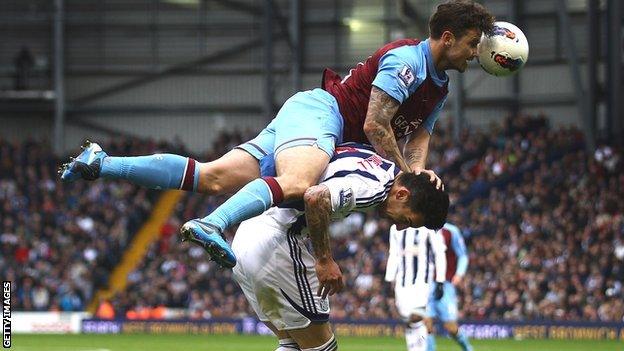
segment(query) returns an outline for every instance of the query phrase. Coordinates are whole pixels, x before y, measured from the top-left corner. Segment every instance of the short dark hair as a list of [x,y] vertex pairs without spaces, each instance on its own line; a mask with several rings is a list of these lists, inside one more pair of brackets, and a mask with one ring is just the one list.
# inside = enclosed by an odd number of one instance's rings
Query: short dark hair
[[490,34],[493,30],[494,16],[482,5],[473,1],[465,0],[453,0],[439,5],[436,11],[430,18],[429,23],[430,36],[434,39],[439,39],[443,32],[447,30],[451,32],[458,38],[462,37],[469,29],[477,29],[486,34]]
[[423,214],[425,220],[424,225],[427,228],[436,230],[442,228],[446,221],[449,207],[449,196],[444,190],[436,189],[435,184],[430,181],[429,175],[422,173],[418,175],[411,172],[402,172],[397,179],[398,183],[404,186],[410,191],[409,206],[411,210]]

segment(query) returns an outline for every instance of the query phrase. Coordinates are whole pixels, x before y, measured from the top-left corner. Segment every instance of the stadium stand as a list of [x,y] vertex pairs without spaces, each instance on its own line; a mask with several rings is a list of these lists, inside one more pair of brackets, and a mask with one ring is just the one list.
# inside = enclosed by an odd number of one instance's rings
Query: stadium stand
[[[620,150],[603,146],[591,155],[582,148],[582,133],[573,127],[551,128],[543,116],[515,116],[485,131],[465,131],[458,142],[454,142],[447,126],[438,126],[432,144],[430,162],[444,179],[454,204],[450,219],[462,229],[468,243],[470,258],[468,276],[460,290],[461,319],[622,321],[624,317],[624,204],[617,197],[624,185]],[[18,305],[21,310],[81,309],[97,288],[102,287],[130,236],[147,216],[155,194],[127,184],[114,182],[78,183],[65,188],[54,177],[55,164],[42,143],[11,144],[0,140],[0,200],[2,204],[2,257],[15,257],[14,261],[0,259],[0,267],[19,281]],[[174,316],[196,318],[239,317],[253,314],[228,270],[224,270],[209,262],[198,247],[178,243],[177,228],[185,221],[211,211],[224,199],[187,193],[160,232],[160,239],[151,245],[145,258],[129,276],[126,290],[103,302],[109,316],[111,306],[115,315],[136,319]],[[335,253],[347,283],[346,290],[331,298],[333,318],[366,319],[396,318],[392,287],[383,282],[389,223],[372,215],[352,215],[347,220],[332,225]],[[167,149],[185,153],[182,147],[124,140],[107,146],[112,154],[138,154]],[[211,159],[250,136],[249,132],[221,135],[210,150],[198,159]]]
[[[0,222],[2,226],[0,234],[1,249],[0,268],[5,274],[5,278],[16,282],[16,309],[42,311],[48,310],[83,311],[96,290],[106,286],[110,272],[117,264],[126,246],[151,211],[154,200],[158,197],[158,193],[120,182],[99,182],[92,184],[82,182],[66,185],[58,180],[56,170],[61,160],[53,156],[47,142],[28,141],[15,143],[0,139]],[[157,150],[174,148],[151,141],[138,141],[126,139],[118,139],[105,147],[113,154],[135,154],[152,153]]]

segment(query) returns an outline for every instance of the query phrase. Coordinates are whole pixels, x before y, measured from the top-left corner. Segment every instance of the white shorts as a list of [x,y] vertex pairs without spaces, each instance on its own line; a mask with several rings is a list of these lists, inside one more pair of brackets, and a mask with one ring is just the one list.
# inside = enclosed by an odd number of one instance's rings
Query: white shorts
[[329,301],[316,296],[319,284],[315,269],[315,259],[306,247],[304,238],[265,213],[240,224],[231,247],[237,257],[237,264],[233,270],[233,275],[260,320],[270,322],[279,330],[301,329],[306,327],[311,323],[323,323],[329,320]]
[[411,315],[425,316],[426,308],[430,294],[430,284],[418,284],[414,285],[410,285],[403,287],[396,285],[395,288],[395,304],[400,315],[405,321],[409,320]]

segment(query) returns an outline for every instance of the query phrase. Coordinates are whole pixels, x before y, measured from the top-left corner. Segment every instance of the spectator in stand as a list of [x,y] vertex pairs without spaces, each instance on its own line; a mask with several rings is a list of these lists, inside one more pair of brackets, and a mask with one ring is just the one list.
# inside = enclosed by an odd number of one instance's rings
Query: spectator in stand
[[30,88],[30,79],[32,75],[35,61],[33,56],[29,48],[25,46],[23,46],[14,58],[15,74],[14,86],[15,90],[26,90]]
[[[123,250],[151,210],[151,203],[157,194],[121,183],[99,184],[88,189],[79,185],[64,185],[56,180],[55,171],[58,161],[52,154],[45,141],[37,142],[29,140],[19,143],[12,143],[0,138],[0,244],[0,268],[5,278],[15,283],[14,309],[18,310],[57,311],[72,311],[83,310],[90,301],[96,289],[106,286],[110,270],[116,265]],[[167,146],[149,141],[134,141],[119,139],[109,148],[125,151],[137,148],[147,152]]]
[[96,312],[95,317],[101,319],[114,319],[115,317],[115,312],[113,306],[109,300],[107,299],[100,299],[98,307]]
[[[624,204],[621,200],[624,187],[624,175],[622,161],[605,163],[605,158],[583,150],[582,132],[572,127],[551,128],[544,117],[515,116],[489,130],[462,132],[459,141],[454,141],[449,129],[437,125],[438,138],[432,140],[429,156],[441,176],[455,206],[450,220],[462,228],[470,248],[471,279],[463,281],[459,290],[460,319],[557,320],[624,321]],[[90,301],[94,290],[106,285],[108,273],[131,238],[131,226],[138,226],[150,208],[150,195],[123,184],[108,183],[87,189],[78,183],[63,187],[51,176],[57,163],[41,144],[30,141],[17,144],[0,140],[0,266],[6,278],[16,282],[15,300],[19,310],[60,310],[61,286],[80,299],[83,306]],[[219,270],[195,247],[177,245],[167,226],[176,227],[199,214],[212,211],[224,198],[187,194],[138,269],[130,275],[127,289],[110,300],[118,317],[146,302],[151,309],[161,302],[170,310],[197,318],[249,316],[253,314],[228,271]],[[344,273],[346,288],[331,300],[333,317],[357,319],[395,318],[393,291],[382,283],[388,248],[388,223],[373,216],[354,216],[331,229],[340,236],[333,239],[335,256]],[[252,133],[223,133],[203,158],[212,159],[248,138]],[[125,155],[131,150],[144,154],[167,148],[154,142],[121,140],[106,148]],[[612,146],[607,150],[600,146],[607,159],[622,160],[622,150]],[[80,201],[84,194],[102,204],[102,211],[94,211]],[[74,246],[71,256],[60,254],[70,244]],[[129,213],[128,208],[136,209],[140,216]]]

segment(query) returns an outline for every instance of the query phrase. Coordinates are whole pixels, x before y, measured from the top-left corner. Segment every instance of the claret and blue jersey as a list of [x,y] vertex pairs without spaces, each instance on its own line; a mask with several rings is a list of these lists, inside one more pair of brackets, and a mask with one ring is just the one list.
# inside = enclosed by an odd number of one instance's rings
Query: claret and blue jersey
[[454,275],[465,276],[468,264],[468,258],[466,246],[463,237],[459,228],[453,224],[447,223],[438,231],[443,237],[446,245],[448,249],[446,253],[447,257],[447,275],[446,280],[450,282]]
[[431,133],[448,94],[448,77],[445,72],[436,70],[430,49],[429,40],[421,41],[414,39],[403,39],[389,43],[378,50],[364,62],[357,65],[343,78],[328,68],[324,73],[322,87],[336,98],[344,123],[343,141],[368,142],[363,130],[372,86],[381,89],[401,104],[391,123],[395,136],[399,139],[411,133],[422,124]]
[[427,315],[434,318],[437,318],[444,322],[453,321],[457,320],[458,316],[458,305],[456,288],[451,282],[454,275],[465,276],[468,265],[468,256],[466,246],[463,237],[459,228],[453,224],[447,223],[437,232],[442,237],[447,248],[446,253],[447,268],[446,273],[446,280],[444,284],[444,293],[441,300],[437,300],[430,298],[427,310]]
[[[436,71],[428,40],[404,39],[387,44],[354,68],[343,78],[329,69],[325,70],[323,77],[322,88],[297,93],[285,102],[275,118],[256,138],[239,146],[259,160],[268,157],[274,158],[276,154],[287,148],[305,145],[314,145],[327,153],[331,158],[334,154],[335,145],[346,142],[370,143],[363,129],[373,85],[401,103],[390,123],[397,140],[407,136],[421,126],[432,132],[448,94],[448,77],[445,72]],[[264,170],[262,175],[268,175]]]

